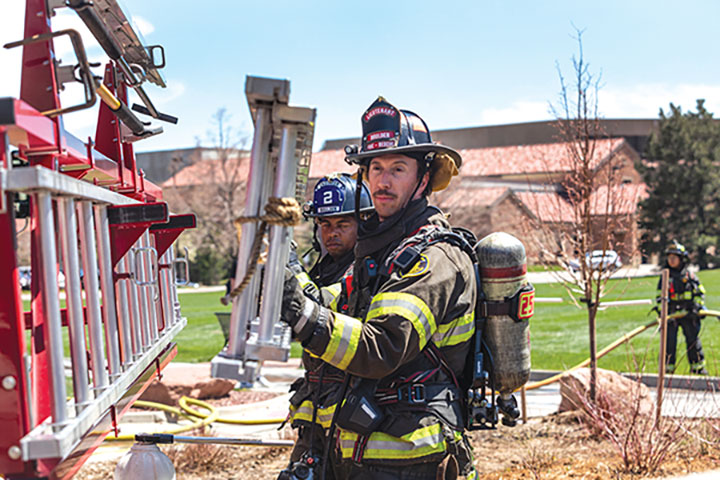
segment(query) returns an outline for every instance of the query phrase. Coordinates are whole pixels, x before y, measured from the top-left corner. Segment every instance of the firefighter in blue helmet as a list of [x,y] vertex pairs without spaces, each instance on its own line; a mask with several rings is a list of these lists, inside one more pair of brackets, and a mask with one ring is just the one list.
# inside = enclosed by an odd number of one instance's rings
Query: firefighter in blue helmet
[[[355,216],[355,193],[357,182],[347,173],[335,173],[322,178],[315,186],[313,198],[307,216],[313,218],[315,222],[315,234],[313,244],[314,248],[320,252],[318,260],[309,272],[310,277],[318,287],[328,286],[339,281],[352,264],[354,259],[353,251],[357,238],[357,220]],[[373,208],[370,200],[370,196],[366,185],[361,182],[359,212],[362,217],[369,215]],[[318,232],[320,236],[320,242],[316,241]]]
[[336,415],[337,436],[331,437],[327,448],[336,449],[337,462],[344,468],[343,479],[454,479],[459,475],[474,476],[469,444],[464,429],[462,376],[472,344],[477,287],[474,266],[464,242],[449,241],[453,234],[443,212],[428,203],[429,192],[445,189],[461,164],[461,157],[455,150],[432,142],[426,123],[416,114],[398,109],[380,96],[362,115],[362,145],[346,147],[346,161],[357,165],[369,188],[376,212],[360,224],[352,275],[342,282],[341,304],[348,308],[330,308],[307,297],[293,275],[286,271],[281,319],[290,325],[305,349],[350,376],[348,387]]
[[[674,240],[665,250],[666,259],[665,268],[669,269],[670,274],[669,283],[669,314],[681,314],[676,318],[672,318],[668,321],[667,332],[667,354],[665,362],[666,373],[674,373],[676,368],[676,351],[678,327],[682,328],[686,341],[686,350],[691,373],[702,375],[707,375],[704,356],[700,339],[701,318],[697,313],[705,308],[704,296],[705,289],[695,274],[688,271],[688,264],[689,256],[686,247]],[[658,301],[660,298],[661,280],[658,284]]]
[[[353,250],[357,240],[358,225],[355,209],[357,181],[346,173],[335,173],[322,178],[315,186],[313,200],[306,205],[306,216],[314,219],[313,247],[321,254],[308,276],[299,270],[295,277],[304,290],[312,295],[323,298],[324,302],[337,308],[336,301],[341,289],[339,283],[352,269],[354,258]],[[306,373],[292,385],[291,390],[295,392],[291,398],[289,418],[293,427],[298,429],[298,439],[291,454],[291,461],[287,473],[304,467],[304,462],[322,456],[326,433],[334,413],[344,373],[304,350],[302,357],[303,366]],[[361,219],[367,217],[373,210],[367,185],[360,183],[358,214]],[[339,478],[331,468],[325,478]],[[283,474],[280,478],[292,478],[292,475]]]

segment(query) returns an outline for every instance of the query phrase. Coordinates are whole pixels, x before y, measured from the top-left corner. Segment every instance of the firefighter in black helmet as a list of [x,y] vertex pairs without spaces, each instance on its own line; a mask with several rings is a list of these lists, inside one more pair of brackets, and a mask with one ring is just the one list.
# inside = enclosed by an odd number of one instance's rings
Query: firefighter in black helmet
[[[333,173],[321,179],[314,188],[313,200],[306,205],[305,216],[314,219],[313,247],[320,255],[308,275],[298,269],[295,278],[305,291],[312,291],[333,309],[337,309],[337,298],[341,292],[340,281],[351,272],[354,259],[353,250],[357,240],[358,223],[355,214],[355,198],[357,182],[349,173]],[[293,428],[298,429],[298,438],[290,457],[290,465],[279,478],[293,478],[292,471],[309,467],[305,464],[308,460],[318,458],[322,455],[327,431],[336,407],[337,399],[344,376],[343,372],[303,350],[302,361],[305,372],[304,376],[293,383],[290,390],[295,392],[290,400],[289,420]],[[361,182],[358,210],[363,219],[373,211],[367,186]],[[330,468],[325,476],[328,480],[339,477]]]
[[304,348],[352,377],[337,418],[338,435],[327,445],[336,447],[349,480],[412,478],[418,480],[453,479],[460,475],[475,477],[468,441],[464,431],[462,375],[472,344],[477,287],[473,262],[462,241],[457,241],[442,211],[428,204],[429,192],[445,189],[461,164],[461,156],[450,148],[433,143],[427,125],[416,113],[398,109],[380,96],[362,115],[362,146],[346,148],[347,161],[358,166],[369,187],[376,212],[360,224],[352,278],[342,286],[349,308],[345,311],[332,311],[306,297],[293,276],[286,273],[281,319],[291,325]]
[[[695,274],[688,271],[688,264],[689,256],[685,246],[674,240],[665,250],[666,261],[665,266],[670,271],[669,286],[669,314],[681,313],[680,317],[669,319],[667,329],[667,355],[665,361],[665,368],[667,373],[674,373],[676,368],[676,351],[678,327],[682,328],[685,337],[687,355],[691,373],[702,375],[707,375],[704,356],[699,336],[701,325],[701,318],[697,313],[705,308],[704,296],[706,291]],[[660,299],[661,281],[658,281],[658,302]]]

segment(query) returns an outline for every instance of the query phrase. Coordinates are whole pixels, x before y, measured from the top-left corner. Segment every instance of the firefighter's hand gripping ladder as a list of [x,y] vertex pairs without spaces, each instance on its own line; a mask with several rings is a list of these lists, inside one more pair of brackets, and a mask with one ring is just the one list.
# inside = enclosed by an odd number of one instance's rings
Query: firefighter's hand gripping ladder
[[[176,288],[174,242],[183,229],[195,227],[194,215],[170,215],[159,188],[147,181],[136,166],[132,143],[162,129],[148,128],[127,108],[127,88],[134,88],[153,118],[166,117],[155,110],[141,86],[145,79],[164,87],[156,62],[141,43],[115,0],[82,1],[26,0],[25,38],[6,47],[23,46],[21,98],[0,98],[0,284],[4,289],[0,304],[0,477],[9,478],[70,478],[101,440],[117,426],[117,420],[176,352],[172,339],[186,323],[180,314]],[[77,11],[110,57],[102,84],[91,74],[79,34],[73,30],[50,31],[51,9],[69,7]],[[64,130],[62,115],[94,104],[96,92],[102,97],[95,140],[82,141]],[[32,265],[31,308],[25,313],[18,276],[17,241],[29,241]],[[53,39],[62,34],[71,36],[79,65],[61,68],[54,54]],[[59,93],[63,83],[75,81],[75,71],[85,87],[86,102],[77,106],[61,107]],[[30,227],[29,240],[18,236],[16,216],[27,216]],[[63,308],[59,272],[66,278]],[[66,337],[71,358],[64,356]],[[66,381],[72,384],[70,396]]]
[[[266,360],[287,360],[290,346],[290,329],[279,323],[284,270],[288,259],[293,227],[280,224],[270,225],[266,261],[255,269],[257,258],[253,253],[253,245],[258,246],[258,223],[248,222],[243,224],[239,248],[235,285],[246,284],[240,293],[233,298],[228,345],[212,362],[212,373],[214,377],[230,378],[251,385],[259,378],[262,362]],[[303,203],[309,172],[315,116],[315,109],[289,106],[290,81],[255,77],[246,77],[246,96],[255,126],[244,216],[259,218],[271,198],[280,199],[294,196],[298,202]]]

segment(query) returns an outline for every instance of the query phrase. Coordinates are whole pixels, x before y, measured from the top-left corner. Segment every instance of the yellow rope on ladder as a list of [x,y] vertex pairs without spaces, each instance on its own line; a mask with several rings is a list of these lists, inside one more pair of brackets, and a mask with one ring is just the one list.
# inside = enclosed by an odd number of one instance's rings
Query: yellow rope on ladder
[[227,296],[231,299],[239,295],[248,285],[257,268],[261,250],[262,240],[267,230],[267,225],[290,226],[294,226],[299,224],[302,219],[302,210],[297,201],[293,198],[270,197],[265,207],[265,215],[259,216],[240,216],[234,222],[240,239],[243,223],[260,222],[260,224],[254,238],[251,251],[251,257],[248,263],[248,268],[242,280]]

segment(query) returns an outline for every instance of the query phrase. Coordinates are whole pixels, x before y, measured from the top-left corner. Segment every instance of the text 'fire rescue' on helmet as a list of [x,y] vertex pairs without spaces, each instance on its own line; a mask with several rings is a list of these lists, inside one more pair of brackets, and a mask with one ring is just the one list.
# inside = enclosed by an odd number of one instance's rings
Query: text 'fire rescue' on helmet
[[[322,178],[316,185],[314,189],[313,200],[306,205],[305,212],[307,217],[328,217],[344,215],[353,215],[355,211],[355,191],[357,184],[356,180],[348,173],[333,173]],[[370,213],[373,209],[368,188],[365,183],[361,182],[359,213]]]
[[426,123],[416,114],[407,110],[399,110],[381,96],[362,115],[362,136],[360,150],[355,144],[345,147],[346,159],[348,163],[361,165],[366,167],[372,158],[383,155],[396,154],[409,156],[425,162],[430,172],[430,186],[432,191],[440,191],[448,186],[452,177],[457,175],[462,162],[459,153],[448,147],[433,143]]

